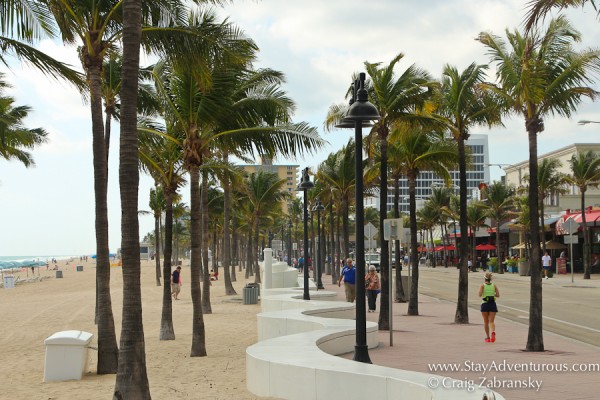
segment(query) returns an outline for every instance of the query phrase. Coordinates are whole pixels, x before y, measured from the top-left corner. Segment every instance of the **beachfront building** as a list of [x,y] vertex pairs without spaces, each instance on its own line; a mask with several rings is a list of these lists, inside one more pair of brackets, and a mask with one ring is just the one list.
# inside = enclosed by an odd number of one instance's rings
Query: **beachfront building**
[[[299,165],[286,164],[284,165],[274,165],[272,159],[265,157],[261,157],[259,164],[241,165],[246,173],[256,173],[260,171],[274,173],[281,179],[287,180],[283,189],[291,194],[294,195],[298,181],[297,176]],[[287,216],[288,210],[288,200],[284,200],[282,203],[282,210]]]
[[[468,195],[470,199],[480,199],[479,184],[490,182],[489,161],[488,136],[481,134],[472,134],[466,144],[471,155],[471,161],[467,166],[467,181]],[[434,173],[430,171],[421,171],[418,177],[417,182],[416,194],[417,200],[417,209],[422,208],[425,202],[431,195],[432,191],[432,187],[440,186],[444,186],[444,181]],[[400,196],[399,207],[401,213],[409,213],[409,203],[408,182],[405,178],[400,180]],[[364,198],[364,207],[373,207],[380,211],[380,203],[378,195],[376,195]],[[452,179],[452,187],[458,195],[459,181],[459,173],[458,168],[454,170],[449,171]],[[388,187],[387,211],[392,210],[394,198],[394,187]]]

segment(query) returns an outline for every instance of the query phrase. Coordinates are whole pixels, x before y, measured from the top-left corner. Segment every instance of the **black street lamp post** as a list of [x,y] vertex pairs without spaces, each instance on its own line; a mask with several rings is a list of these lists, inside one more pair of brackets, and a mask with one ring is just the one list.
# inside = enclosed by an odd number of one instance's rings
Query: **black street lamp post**
[[323,255],[322,243],[321,241],[322,237],[321,220],[321,211],[325,211],[325,208],[319,199],[317,199],[316,204],[313,209],[313,213],[315,210],[317,213],[317,238],[316,245],[317,243],[316,251],[317,257],[316,261],[317,275],[317,289],[324,289],[322,281]]
[[292,266],[292,234],[291,236],[292,223],[291,218],[288,222],[288,266]]
[[369,121],[379,120],[380,116],[376,107],[368,101],[368,93],[364,87],[365,73],[359,73],[359,88],[354,87],[357,92],[355,101],[349,108],[342,123],[349,120],[354,122],[355,134],[355,180],[356,236],[355,260],[356,266],[356,342],[353,360],[366,363],[371,363],[368,350],[366,330],[365,279],[364,221],[364,212],[363,193],[364,189],[363,180],[362,149],[362,126]]
[[308,284],[309,280],[309,271],[308,264],[309,254],[308,247],[309,249],[308,240],[308,208],[307,210],[308,199],[307,190],[314,187],[314,183],[310,182],[309,171],[308,167],[303,170],[301,183],[298,186],[298,190],[304,191],[303,200],[303,209],[304,241],[304,251],[303,258],[304,256],[303,277],[303,300],[310,300]]

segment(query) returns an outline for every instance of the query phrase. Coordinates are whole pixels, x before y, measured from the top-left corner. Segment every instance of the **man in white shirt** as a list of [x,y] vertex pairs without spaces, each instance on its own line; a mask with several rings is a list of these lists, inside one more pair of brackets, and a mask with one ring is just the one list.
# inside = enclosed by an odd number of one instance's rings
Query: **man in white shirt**
[[545,279],[548,279],[548,272],[551,267],[552,261],[551,255],[550,257],[547,251],[544,254],[543,258],[542,256],[542,263],[545,275]]

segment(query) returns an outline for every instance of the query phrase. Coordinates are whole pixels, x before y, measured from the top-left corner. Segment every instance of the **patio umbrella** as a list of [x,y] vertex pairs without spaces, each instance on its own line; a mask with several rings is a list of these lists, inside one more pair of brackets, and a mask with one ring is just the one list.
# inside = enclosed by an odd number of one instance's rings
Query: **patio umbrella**
[[560,250],[565,249],[568,247],[565,245],[555,241],[550,240],[545,243],[547,251],[548,250]]
[[476,250],[485,251],[496,250],[496,246],[489,244],[480,244],[475,247]]
[[444,249],[444,248],[448,251],[452,251],[456,250],[456,247],[453,245],[450,245],[446,246],[438,246],[434,248],[434,251],[438,252],[439,251],[443,251]]

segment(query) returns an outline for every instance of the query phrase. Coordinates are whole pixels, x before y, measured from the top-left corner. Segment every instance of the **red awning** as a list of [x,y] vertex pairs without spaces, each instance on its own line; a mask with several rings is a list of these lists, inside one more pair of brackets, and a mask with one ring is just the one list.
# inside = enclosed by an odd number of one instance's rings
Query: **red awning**
[[[575,213],[567,214],[563,215],[557,222],[555,230],[557,234],[565,236],[566,232],[563,226],[565,221],[569,218],[572,218],[576,223],[582,224],[583,220],[582,213]],[[593,210],[585,213],[586,223],[587,226],[600,226],[600,210]],[[581,230],[581,226],[580,228],[577,230]]]
[[448,251],[452,251],[456,250],[456,247],[453,245],[447,245],[449,246],[438,246],[434,248],[434,251],[438,252],[439,251],[443,251],[445,247],[446,250]]

